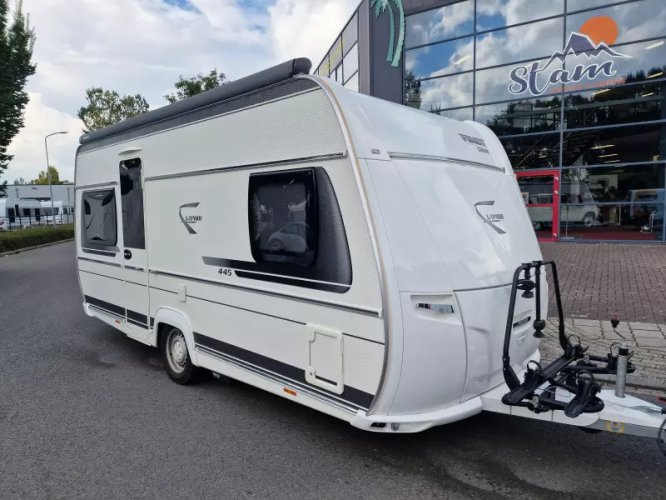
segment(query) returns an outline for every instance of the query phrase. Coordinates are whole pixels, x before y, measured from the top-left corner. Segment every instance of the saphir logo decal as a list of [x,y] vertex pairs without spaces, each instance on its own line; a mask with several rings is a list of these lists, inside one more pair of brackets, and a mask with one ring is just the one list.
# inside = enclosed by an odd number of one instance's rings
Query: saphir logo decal
[[200,204],[200,202],[196,202],[192,203],[188,203],[180,206],[179,214],[181,221],[184,225],[189,233],[190,234],[198,234],[191,226],[203,220],[203,216],[199,215],[184,214],[183,211],[184,209],[197,208]]
[[495,201],[480,201],[482,202],[477,202],[474,206],[478,215],[484,222],[494,229],[497,233],[501,235],[506,233],[498,224],[505,220],[504,214],[500,213],[488,213],[484,214],[480,212],[480,207],[492,207],[495,205]]
[[[611,79],[618,73],[615,67],[616,59],[627,58],[631,57],[609,47],[617,40],[619,32],[618,24],[611,18],[607,16],[596,16],[586,21],[579,30],[571,33],[563,51],[555,51],[543,66],[539,61],[515,68],[510,73],[511,82],[508,87],[508,91],[514,95],[530,94],[537,97],[545,94],[551,85],[562,85],[576,84],[586,80],[592,81],[601,76],[608,78],[607,84],[615,84],[621,81]],[[566,69],[559,67],[548,71],[554,61],[564,61],[569,55],[578,56],[584,55],[587,61]],[[603,82],[596,82],[595,86]]]
[[[405,12],[402,0],[372,0],[370,8],[374,8],[375,17],[379,18],[383,13],[388,12],[389,16],[390,36],[389,44],[386,61],[391,63],[392,67],[399,67],[400,62],[404,46],[406,26],[405,17]],[[397,14],[398,35],[396,43],[396,10]]]

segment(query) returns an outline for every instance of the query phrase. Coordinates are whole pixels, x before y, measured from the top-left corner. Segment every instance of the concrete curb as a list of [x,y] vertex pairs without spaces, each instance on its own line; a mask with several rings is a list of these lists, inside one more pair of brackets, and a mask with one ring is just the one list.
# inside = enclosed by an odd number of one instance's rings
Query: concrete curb
[[28,247],[15,250],[3,253],[0,253],[0,258],[18,254],[29,251],[51,246],[63,243],[75,241],[74,237],[69,239],[60,240],[40,245],[36,246]]

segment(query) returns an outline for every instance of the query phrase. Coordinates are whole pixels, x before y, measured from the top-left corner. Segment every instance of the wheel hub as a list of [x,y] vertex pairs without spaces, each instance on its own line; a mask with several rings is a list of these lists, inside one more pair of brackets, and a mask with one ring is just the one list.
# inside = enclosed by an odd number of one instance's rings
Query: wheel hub
[[172,355],[175,362],[180,365],[184,364],[187,354],[186,348],[182,338],[176,338],[173,343],[172,348]]

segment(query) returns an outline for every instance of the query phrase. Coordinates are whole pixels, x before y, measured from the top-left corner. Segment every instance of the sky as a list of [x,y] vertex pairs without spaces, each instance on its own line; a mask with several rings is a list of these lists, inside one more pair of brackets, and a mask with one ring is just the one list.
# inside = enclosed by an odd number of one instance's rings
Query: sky
[[46,167],[44,136],[55,131],[68,131],[66,135],[53,136],[48,140],[50,161],[60,172],[60,178],[73,181],[75,151],[84,125],[77,118],[77,110],[85,104],[85,90],[95,85],[125,94],[142,94],[154,109],[167,104],[163,96],[171,91],[180,74],[186,77],[216,69],[233,80],[295,57],[309,57],[316,67],[361,0],[24,0],[24,9],[36,31],[37,39],[34,55],[37,71],[25,87],[31,99],[25,111],[25,127],[14,139],[9,152],[15,156],[2,178],[10,183],[21,177],[30,182]]

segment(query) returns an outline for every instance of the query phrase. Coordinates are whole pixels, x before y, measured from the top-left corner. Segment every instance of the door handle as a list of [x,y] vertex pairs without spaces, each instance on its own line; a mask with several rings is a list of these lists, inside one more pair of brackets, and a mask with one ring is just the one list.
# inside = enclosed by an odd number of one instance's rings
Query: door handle
[[130,260],[132,257],[132,253],[129,249],[125,249],[124,252],[124,257],[126,260]]

